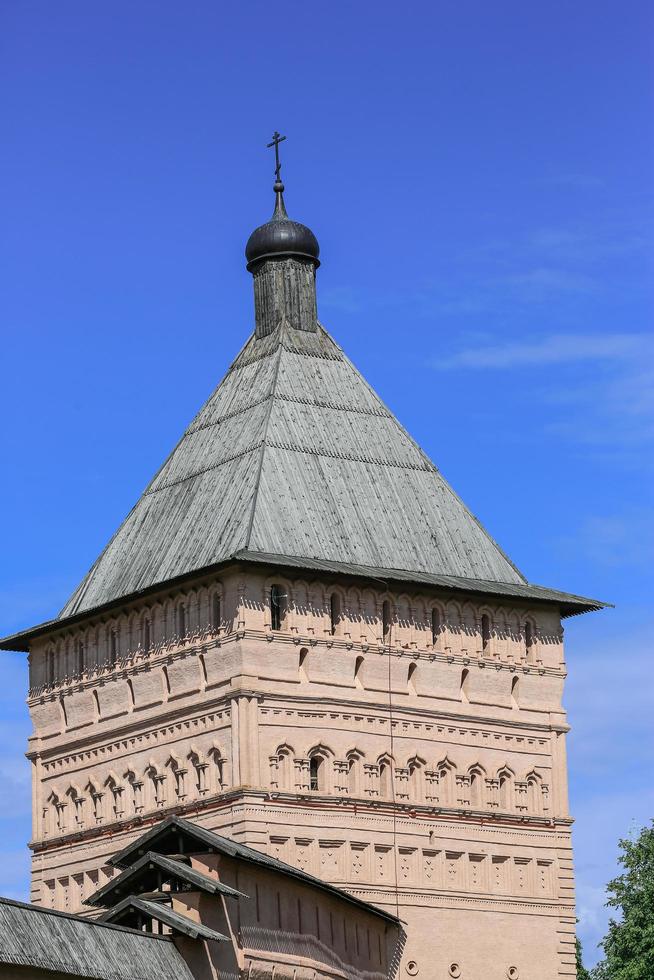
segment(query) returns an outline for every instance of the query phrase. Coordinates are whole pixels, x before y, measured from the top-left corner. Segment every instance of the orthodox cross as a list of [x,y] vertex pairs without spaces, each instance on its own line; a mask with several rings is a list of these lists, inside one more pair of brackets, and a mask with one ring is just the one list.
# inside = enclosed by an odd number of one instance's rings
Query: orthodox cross
[[275,152],[276,166],[275,171],[276,181],[280,183],[281,177],[280,179],[281,165],[279,155],[279,144],[286,139],[286,136],[282,136],[275,130],[271,143],[267,144],[267,148],[275,146]]

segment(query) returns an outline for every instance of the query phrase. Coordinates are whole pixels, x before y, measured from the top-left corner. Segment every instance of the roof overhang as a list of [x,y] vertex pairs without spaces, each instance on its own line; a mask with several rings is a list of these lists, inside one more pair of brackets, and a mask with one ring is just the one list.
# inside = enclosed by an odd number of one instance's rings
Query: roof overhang
[[151,851],[188,854],[217,853],[299,881],[309,886],[336,896],[342,901],[354,905],[395,924],[400,920],[393,914],[354,896],[343,890],[263,852],[212,832],[197,824],[172,814],[157,824],[118,853],[109,858],[108,863],[116,867],[125,867]]
[[234,564],[278,567],[292,572],[303,570],[318,575],[334,575],[386,586],[391,582],[401,584],[409,588],[434,588],[462,596],[474,595],[558,606],[563,618],[612,607],[610,603],[529,583],[508,583],[465,578],[449,575],[436,575],[413,570],[381,568],[296,556],[280,555],[240,550],[224,561],[160,583],[65,618],[55,618],[0,639],[0,650],[28,652],[30,643],[39,637],[55,631],[71,627],[90,618],[108,615],[117,609],[166,590],[181,589],[190,582],[220,572]]
[[163,881],[176,883],[209,894],[221,894],[231,897],[246,897],[239,891],[198,871],[178,860],[153,852],[147,852],[119,875],[108,882],[85,900],[86,905],[107,907],[132,895],[156,888],[160,888]]
[[190,919],[186,916],[172,910],[169,906],[159,902],[155,902],[136,896],[129,896],[99,917],[99,922],[118,924],[129,922],[132,928],[137,927],[137,923],[144,919],[158,922],[168,927],[177,935],[183,935],[193,939],[201,938],[217,941],[229,941],[229,937]]

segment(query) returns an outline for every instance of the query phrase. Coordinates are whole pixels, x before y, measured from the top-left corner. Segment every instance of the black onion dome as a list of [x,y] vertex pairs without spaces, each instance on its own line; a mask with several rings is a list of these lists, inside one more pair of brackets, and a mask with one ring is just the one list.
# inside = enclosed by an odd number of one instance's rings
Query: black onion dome
[[296,256],[311,259],[318,267],[319,245],[314,233],[306,226],[288,218],[283,199],[284,184],[278,182],[273,186],[276,193],[276,204],[272,219],[255,229],[249,237],[245,251],[249,270],[257,262],[267,257]]

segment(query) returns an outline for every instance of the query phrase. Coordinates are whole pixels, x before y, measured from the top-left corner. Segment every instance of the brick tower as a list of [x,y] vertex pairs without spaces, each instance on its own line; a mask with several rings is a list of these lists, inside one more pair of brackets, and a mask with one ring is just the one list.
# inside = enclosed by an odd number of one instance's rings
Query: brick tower
[[560,618],[600,607],[601,603],[530,584],[494,542],[317,320],[315,286],[319,247],[311,230],[287,217],[278,167],[274,216],[249,237],[246,256],[254,281],[256,331],[57,618],[2,641],[1,648],[29,651],[32,734],[28,753],[33,770],[32,901],[73,912],[115,873],[106,859],[170,812],[268,852],[401,916],[408,932],[400,976],[471,980],[546,980],[574,976],[574,898],[565,748],[567,725],[561,699],[565,675]]

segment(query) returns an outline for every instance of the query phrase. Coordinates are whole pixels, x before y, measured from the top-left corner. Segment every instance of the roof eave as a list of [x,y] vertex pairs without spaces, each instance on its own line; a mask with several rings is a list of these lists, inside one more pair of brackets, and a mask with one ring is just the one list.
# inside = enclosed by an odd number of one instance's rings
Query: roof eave
[[[247,897],[245,894],[235,889],[169,857],[152,852],[147,852],[119,875],[113,878],[85,900],[84,904],[91,906],[108,907],[114,902],[111,896],[127,890],[137,883],[139,874],[147,872],[149,865],[153,865],[162,871],[193,887],[194,890],[202,891],[207,894],[221,894],[227,897]],[[134,894],[129,890],[127,894]]]
[[538,585],[495,582],[459,578],[447,575],[436,575],[401,569],[386,569],[291,556],[266,554],[241,550],[222,561],[151,586],[147,588],[82,611],[63,619],[53,619],[0,639],[0,651],[29,652],[29,643],[38,637],[63,628],[68,628],[91,617],[102,616],[118,608],[162,591],[180,588],[189,581],[221,571],[234,564],[270,565],[291,570],[303,569],[318,574],[330,573],[387,584],[388,580],[413,586],[420,585],[437,588],[463,595],[470,593],[559,606],[563,618],[612,607],[611,603],[546,588]]

